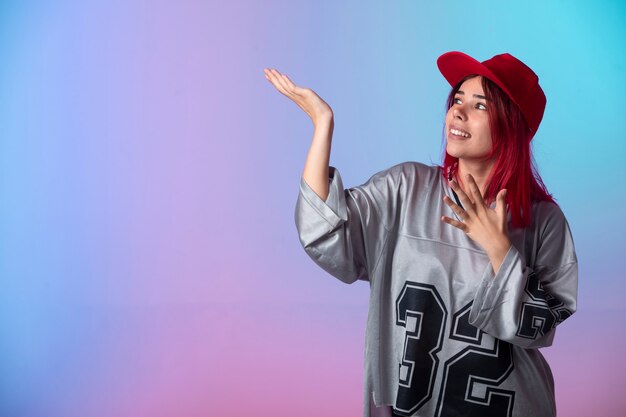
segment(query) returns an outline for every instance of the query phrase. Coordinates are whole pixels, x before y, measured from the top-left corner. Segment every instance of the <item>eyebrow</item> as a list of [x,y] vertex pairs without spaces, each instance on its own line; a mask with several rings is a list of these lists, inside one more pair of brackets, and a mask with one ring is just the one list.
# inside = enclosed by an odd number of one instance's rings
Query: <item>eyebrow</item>
[[[490,101],[492,100],[482,95],[474,94],[473,93],[473,97],[474,97],[486,100],[486,101]],[[459,94],[464,95],[464,92],[460,90],[456,93]]]

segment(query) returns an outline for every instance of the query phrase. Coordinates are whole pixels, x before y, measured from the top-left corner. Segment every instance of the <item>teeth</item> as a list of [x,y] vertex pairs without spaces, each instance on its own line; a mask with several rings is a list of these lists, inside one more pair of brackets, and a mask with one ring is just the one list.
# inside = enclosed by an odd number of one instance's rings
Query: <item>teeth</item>
[[464,132],[460,131],[456,129],[450,129],[450,132],[456,135],[465,137],[469,138],[470,136],[470,135]]

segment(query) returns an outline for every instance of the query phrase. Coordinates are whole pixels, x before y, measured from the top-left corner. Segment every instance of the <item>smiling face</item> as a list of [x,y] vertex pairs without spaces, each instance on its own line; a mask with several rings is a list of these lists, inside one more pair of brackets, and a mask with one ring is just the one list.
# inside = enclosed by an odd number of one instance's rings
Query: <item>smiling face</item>
[[446,150],[449,155],[469,162],[486,161],[492,149],[492,139],[487,108],[490,104],[490,100],[486,98],[483,89],[481,75],[465,80],[455,95],[453,103],[446,115],[446,135],[447,141]]

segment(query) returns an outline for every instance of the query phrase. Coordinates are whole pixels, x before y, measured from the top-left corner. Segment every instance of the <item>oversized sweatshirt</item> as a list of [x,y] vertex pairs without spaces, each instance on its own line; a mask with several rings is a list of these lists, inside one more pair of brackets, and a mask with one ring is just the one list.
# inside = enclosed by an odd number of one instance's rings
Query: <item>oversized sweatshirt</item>
[[329,195],[324,202],[302,178],[295,210],[295,222],[303,249],[320,267],[343,282],[368,281],[370,288],[364,359],[364,417],[390,416],[392,411],[401,416],[479,416],[546,417],[556,415],[553,378],[549,366],[538,349],[552,344],[556,326],[575,312],[577,295],[577,259],[569,225],[560,208],[552,202],[536,202],[532,204],[531,223],[527,228],[513,228],[508,217],[511,246],[496,275],[485,251],[462,231],[440,220],[442,215],[459,219],[443,201],[444,194],[455,199],[439,167],[413,162],[404,162],[377,173],[362,185],[344,189],[339,172],[335,167],[329,167]]

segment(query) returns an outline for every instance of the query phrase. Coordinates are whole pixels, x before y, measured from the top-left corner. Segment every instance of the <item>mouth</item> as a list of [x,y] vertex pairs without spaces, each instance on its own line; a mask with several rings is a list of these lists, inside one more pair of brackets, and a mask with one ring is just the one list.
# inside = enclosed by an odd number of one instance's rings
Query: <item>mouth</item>
[[450,128],[448,132],[452,135],[456,137],[463,138],[471,138],[471,136],[469,133],[459,129],[455,128]]

